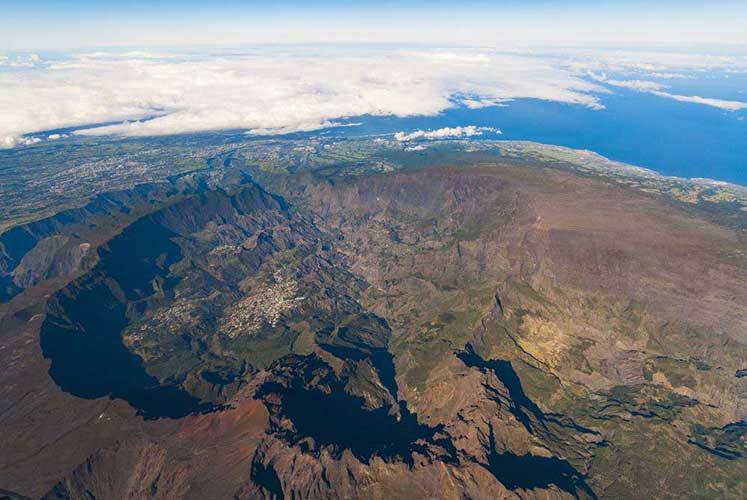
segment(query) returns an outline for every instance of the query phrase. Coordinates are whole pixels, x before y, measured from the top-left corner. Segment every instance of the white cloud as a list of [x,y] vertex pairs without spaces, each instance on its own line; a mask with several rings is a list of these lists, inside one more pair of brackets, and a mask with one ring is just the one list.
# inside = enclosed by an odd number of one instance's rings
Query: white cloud
[[434,139],[455,138],[479,136],[486,132],[497,134],[501,134],[500,130],[490,127],[479,127],[471,125],[469,126],[460,126],[426,131],[424,130],[418,130],[410,133],[398,132],[394,134],[395,140],[402,142],[420,139]]
[[666,86],[657,82],[640,80],[610,80],[604,79],[603,82],[609,85],[641,91],[657,91],[667,87]]
[[739,101],[726,100],[696,96],[680,95],[662,91],[669,86],[660,83],[646,80],[621,80],[609,79],[604,73],[600,74],[591,73],[590,76],[600,82],[613,86],[627,88],[643,92],[647,92],[665,98],[672,99],[677,101],[693,103],[715,107],[729,111],[738,111],[743,109],[747,109],[747,103]]
[[5,55],[0,55],[0,68],[4,67],[17,68],[33,68],[41,62],[40,56],[34,53],[30,53],[26,54],[19,54],[12,57]]
[[493,99],[485,98],[477,99],[469,98],[465,98],[460,102],[464,105],[470,109],[479,109],[492,106],[499,107],[506,107],[511,99]]
[[297,47],[293,48],[261,48],[211,53],[93,52],[46,60],[34,54],[0,55],[0,148],[24,144],[23,135],[49,130],[105,123],[109,125],[78,130],[76,134],[142,136],[230,129],[246,130],[251,134],[279,134],[349,124],[349,118],[361,115],[420,116],[435,115],[458,104],[474,109],[490,106],[506,106],[514,99],[531,98],[602,108],[600,97],[611,90],[589,81],[589,77],[607,85],[651,92],[662,97],[734,110],[744,109],[744,103],[664,92],[667,86],[651,80],[704,71],[747,71],[747,57],[660,51],[585,50],[579,49],[548,51],[481,49],[398,49]]
[[118,124],[80,130],[79,134],[157,135],[226,129],[243,129],[255,133],[282,133],[323,128],[346,118],[364,114],[401,116],[434,115],[463,101],[474,107],[497,104],[515,98],[535,98],[600,108],[600,104],[593,94],[602,88],[539,58],[486,50],[323,49],[317,48],[271,49],[263,48],[236,53],[179,55],[140,53],[90,53],[52,61],[42,61],[32,69],[16,68],[0,72],[0,144],[10,148],[25,134],[54,129],[113,122]]
[[686,74],[666,72],[653,72],[648,75],[653,78],[668,79],[683,79],[690,78]]
[[606,71],[614,73],[636,72],[653,76],[657,74],[669,77],[682,77],[679,73],[684,71],[747,70],[747,56],[702,53],[691,51],[687,52],[674,50],[626,50],[604,49],[576,49],[572,50],[561,50],[550,54],[556,58],[565,60],[568,65],[578,71]]
[[17,146],[27,146],[35,144],[41,142],[41,139],[36,137],[4,137],[0,142],[0,148],[11,148]]
[[715,107],[729,111],[738,111],[743,109],[747,109],[747,102],[725,100],[710,98],[706,98],[698,96],[692,96],[678,95],[665,92],[655,91],[652,93],[658,96],[676,100],[676,101],[700,104]]

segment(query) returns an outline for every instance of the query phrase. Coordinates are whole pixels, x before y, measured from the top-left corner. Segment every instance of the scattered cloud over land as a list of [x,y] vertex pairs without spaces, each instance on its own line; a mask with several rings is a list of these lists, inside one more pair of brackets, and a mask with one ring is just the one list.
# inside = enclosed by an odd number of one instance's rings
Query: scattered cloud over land
[[480,136],[487,132],[495,134],[501,134],[501,130],[490,127],[479,127],[471,125],[469,126],[462,126],[442,128],[434,130],[418,130],[410,133],[398,132],[394,134],[395,140],[402,142],[411,141],[421,139],[433,139],[458,138]]

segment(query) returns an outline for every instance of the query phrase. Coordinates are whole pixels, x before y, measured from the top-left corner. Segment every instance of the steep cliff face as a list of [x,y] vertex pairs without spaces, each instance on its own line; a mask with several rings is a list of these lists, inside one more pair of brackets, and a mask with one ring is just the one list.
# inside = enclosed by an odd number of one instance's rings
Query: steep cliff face
[[142,183],[130,189],[99,194],[82,207],[62,211],[55,215],[25,224],[19,225],[0,233],[0,304],[6,303],[24,290],[49,280],[57,279],[62,283],[89,269],[95,262],[95,255],[89,255],[89,250],[114,237],[123,227],[150,212],[184,197],[215,188],[219,185],[232,186],[249,182],[248,176],[240,172],[219,171],[179,174],[161,182]]
[[[583,498],[737,496],[745,494],[746,459],[744,454],[747,378],[734,375],[747,365],[747,263],[743,235],[646,195],[570,172],[520,164],[466,164],[459,166],[421,168],[385,174],[345,175],[345,169],[266,180],[264,188],[250,182],[201,191],[134,218],[119,232],[88,251],[91,267],[50,298],[41,330],[41,345],[53,380],[65,391],[90,402],[106,396],[127,402],[146,418],[122,416],[135,430],[67,458],[68,473],[45,486],[48,498],[109,497],[164,498]],[[46,243],[59,260],[79,258],[63,235]],[[37,316],[17,313],[14,326]]]
[[[222,320],[239,301],[242,284],[257,273],[261,264],[274,254],[299,246],[300,238],[294,239],[289,226],[289,218],[280,201],[255,186],[249,186],[232,195],[219,191],[206,192],[178,202],[135,221],[98,250],[98,263],[87,273],[67,286],[52,298],[41,334],[42,348],[52,363],[50,373],[63,389],[82,397],[100,397],[106,395],[126,399],[145,414],[153,416],[178,416],[209,407],[209,402],[220,402],[231,394],[211,394],[211,386],[217,385],[234,392],[243,373],[253,367],[226,355],[223,364],[209,347],[212,342],[220,342],[219,334],[230,339],[232,331],[218,330]],[[184,385],[191,382],[196,378],[193,394]]]
[[[393,331],[391,344],[400,395],[423,422],[448,422],[456,428],[465,420],[484,437],[494,431],[497,443],[517,455],[528,453],[566,458],[580,470],[591,470],[590,484],[598,493],[625,494],[644,477],[665,483],[672,495],[693,490],[714,491],[719,480],[744,469],[742,461],[721,461],[713,454],[721,437],[729,433],[731,444],[745,435],[732,424],[745,418],[745,383],[735,375],[746,359],[747,296],[741,286],[747,276],[742,235],[647,196],[567,172],[493,164],[469,168],[432,168],[366,177],[354,183],[331,182],[320,175],[302,177],[297,191],[292,183],[283,184],[283,192],[316,215],[315,222],[337,236],[337,247],[351,261],[351,269],[372,284],[363,296],[366,306],[387,321]],[[485,371],[486,364],[510,363],[530,398],[537,401],[543,413],[561,417],[548,429],[533,427],[547,438],[545,444],[529,438],[518,439],[509,426],[484,424],[496,410],[495,398],[475,390],[486,382],[462,381],[464,370],[452,357],[468,344],[475,346],[484,362],[471,365]],[[703,443],[701,422],[713,422],[710,451],[694,450],[693,444]],[[682,464],[684,474],[660,475],[670,459]],[[645,458],[631,449],[653,444]],[[738,482],[729,487],[739,493],[744,486]],[[687,454],[688,465],[675,457]],[[472,430],[472,443],[480,440]]]
[[267,426],[267,414],[260,401],[244,400],[234,404],[232,408],[207,415],[192,415],[180,420],[177,424],[168,421],[152,422],[136,433],[95,451],[43,496],[48,499],[107,498],[145,498],[160,499],[183,498],[230,498],[245,487],[249,465]]
[[[472,309],[472,324],[498,306],[501,321],[525,353],[565,377],[599,390],[623,383],[651,382],[655,371],[661,381],[667,369],[693,371],[692,382],[674,375],[669,387],[718,405],[733,420],[745,417],[742,387],[734,374],[745,358],[747,296],[740,286],[747,277],[741,236],[736,232],[684,214],[660,202],[603,183],[560,172],[497,166],[465,169],[445,168],[371,177],[349,187],[318,182],[314,194],[306,194],[307,203],[318,216],[318,223],[340,233],[338,248],[349,256],[354,270],[383,292],[370,291],[371,305],[393,324],[399,321],[410,334],[414,318],[422,329],[430,322],[440,324],[442,340],[444,327]],[[449,316],[437,318],[451,303],[459,308]],[[616,372],[607,368],[610,359],[619,359]],[[402,297],[395,303],[386,300],[387,294]],[[629,363],[638,365],[637,370],[626,370]]]
[[124,192],[103,194],[80,209],[68,210],[42,220],[15,227],[2,233],[0,237],[0,302],[6,302],[25,289],[45,280],[74,275],[81,267],[83,257],[87,254],[92,242],[100,241],[101,237],[111,237],[112,233],[106,233],[107,225],[114,231],[129,219],[133,206],[144,207],[150,202],[159,202],[164,200],[174,188],[166,185],[143,185],[136,189]]
[[258,394],[270,411],[270,435],[258,450],[252,465],[252,481],[270,493],[283,492],[284,496],[307,498],[348,498],[433,496],[444,498],[460,498],[466,493],[474,498],[505,497],[594,498],[594,493],[586,483],[585,474],[561,457],[579,451],[587,454],[602,441],[597,433],[546,415],[522,392],[520,382],[508,364],[485,362],[469,347],[457,355],[468,368],[477,364],[488,367],[472,380],[481,390],[481,402],[462,409],[457,419],[425,425],[401,400],[398,407],[367,408],[362,399],[346,390],[346,376],[337,377],[328,365],[316,357],[282,359],[271,369]]

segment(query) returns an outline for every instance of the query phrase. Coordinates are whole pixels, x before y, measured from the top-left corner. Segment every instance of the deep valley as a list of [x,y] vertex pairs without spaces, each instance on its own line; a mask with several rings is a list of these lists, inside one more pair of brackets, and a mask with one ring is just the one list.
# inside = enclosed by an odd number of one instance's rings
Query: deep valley
[[95,196],[47,201],[30,220],[17,220],[9,207],[0,239],[0,365],[5,366],[0,389],[0,486],[22,497],[67,498],[738,498],[747,496],[747,288],[747,194],[738,187],[662,177],[585,153],[524,143],[434,141],[419,150],[379,139],[243,141],[223,139],[190,152],[190,158],[209,158],[192,171],[181,162],[141,184],[120,178],[109,191],[98,178]]

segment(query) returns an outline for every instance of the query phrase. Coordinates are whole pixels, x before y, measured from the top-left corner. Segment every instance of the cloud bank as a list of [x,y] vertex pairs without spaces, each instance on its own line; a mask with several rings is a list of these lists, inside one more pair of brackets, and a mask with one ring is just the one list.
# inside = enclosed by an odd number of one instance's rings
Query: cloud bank
[[254,133],[273,134],[313,130],[329,126],[342,119],[365,114],[402,116],[433,115],[465,101],[469,106],[489,105],[519,98],[535,98],[600,108],[594,93],[602,88],[539,58],[481,50],[291,49],[262,49],[232,53],[179,55],[139,53],[112,54],[108,53],[82,54],[55,61],[34,61],[34,67],[6,67],[0,74],[0,146],[13,147],[24,134],[101,123],[116,123],[76,132],[89,135],[109,134],[131,136],[158,135],[242,128]]
[[0,56],[0,148],[32,143],[39,132],[50,131],[45,137],[60,135],[55,129],[86,127],[73,133],[83,135],[146,136],[235,129],[254,134],[278,134],[314,130],[348,122],[348,118],[362,115],[389,116],[432,116],[458,104],[472,109],[510,105],[511,99],[532,98],[602,109],[601,97],[611,89],[594,82],[652,93],[667,98],[717,107],[732,111],[746,109],[747,103],[669,93],[667,86],[650,80],[682,72],[747,70],[747,57],[658,52],[571,49],[567,51],[547,52],[488,49],[409,49],[305,47],[263,48],[208,53],[100,52],[69,55],[48,60],[34,54]]

